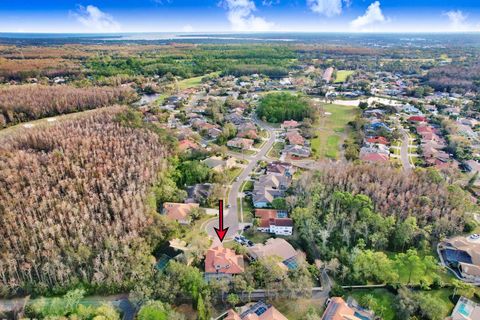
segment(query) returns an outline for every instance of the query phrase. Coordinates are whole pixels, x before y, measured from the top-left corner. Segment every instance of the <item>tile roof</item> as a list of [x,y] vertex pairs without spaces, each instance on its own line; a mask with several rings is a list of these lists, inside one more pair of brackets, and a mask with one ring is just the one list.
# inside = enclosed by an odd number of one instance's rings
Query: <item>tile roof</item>
[[197,203],[187,203],[189,204],[181,203],[175,203],[167,202],[163,204],[163,213],[170,219],[182,222],[187,220],[191,210],[195,208],[199,208],[199,204]]
[[244,261],[242,255],[237,255],[233,250],[220,246],[209,249],[207,252],[205,262],[205,272],[210,273],[240,274],[244,272]]

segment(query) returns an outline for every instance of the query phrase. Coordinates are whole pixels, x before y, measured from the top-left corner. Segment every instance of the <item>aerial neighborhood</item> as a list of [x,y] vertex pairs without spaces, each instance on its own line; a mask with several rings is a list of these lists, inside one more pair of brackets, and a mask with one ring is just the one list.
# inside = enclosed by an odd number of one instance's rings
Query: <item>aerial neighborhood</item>
[[253,38],[206,37],[151,40],[60,38],[55,40],[0,38],[0,237],[0,319],[253,320],[480,320],[480,98],[478,38],[471,34],[406,36],[375,34],[371,36],[304,35],[294,41],[265,39],[263,33]]

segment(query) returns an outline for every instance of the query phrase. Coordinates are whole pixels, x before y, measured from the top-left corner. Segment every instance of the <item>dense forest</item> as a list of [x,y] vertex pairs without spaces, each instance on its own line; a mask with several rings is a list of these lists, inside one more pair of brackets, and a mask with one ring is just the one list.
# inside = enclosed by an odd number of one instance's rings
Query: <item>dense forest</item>
[[9,86],[4,88],[0,88],[0,128],[19,123],[38,119],[46,117],[104,107],[115,104],[127,104],[134,101],[137,97],[135,92],[130,88],[93,87],[79,88],[64,86],[20,85],[22,86]]
[[[314,174],[305,174],[295,187],[295,196],[291,199],[297,208],[296,223],[302,238],[313,256],[331,258],[338,249],[355,247],[361,241],[368,248],[379,250],[403,250],[413,246],[421,249],[427,247],[430,241],[434,241],[463,231],[469,218],[464,215],[472,205],[466,193],[456,185],[449,185],[434,171],[419,170],[410,175],[388,166],[346,163],[324,163],[320,171]],[[416,230],[403,235],[402,231],[412,229]],[[324,236],[316,237],[317,233]],[[313,242],[317,246],[310,246]]]
[[99,291],[117,291],[127,289],[152,270],[151,245],[153,237],[162,237],[162,227],[156,226],[153,234],[146,231],[154,223],[162,223],[148,204],[151,188],[156,181],[159,173],[166,165],[167,151],[157,135],[143,129],[126,127],[116,121],[115,113],[123,112],[122,107],[99,110],[80,120],[63,122],[48,128],[36,129],[3,141],[0,147],[0,222],[2,226],[0,234],[0,294],[61,292],[67,288],[81,284]]
[[287,120],[294,120],[301,121],[306,118],[314,119],[315,115],[315,110],[308,99],[300,95],[296,95],[286,92],[281,93],[272,93],[268,94],[262,98],[259,105],[256,110],[257,115],[260,119],[264,119],[273,123],[278,123]]
[[438,67],[430,69],[427,75],[428,84],[436,90],[440,91],[459,92],[461,93],[470,90],[477,90],[480,86],[480,64],[475,64],[477,65],[467,66],[450,65]]

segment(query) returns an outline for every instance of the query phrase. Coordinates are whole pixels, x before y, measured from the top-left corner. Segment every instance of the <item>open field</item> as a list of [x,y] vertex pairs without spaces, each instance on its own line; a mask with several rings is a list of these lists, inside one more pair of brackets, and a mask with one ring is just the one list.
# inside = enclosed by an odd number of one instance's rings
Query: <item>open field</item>
[[354,73],[354,71],[350,70],[338,70],[336,73],[336,78],[334,82],[337,83],[342,83],[346,81],[348,77]]
[[207,76],[216,77],[220,76],[219,75],[218,71],[213,73],[201,76],[185,79],[178,82],[178,87],[181,91],[182,90],[199,86],[202,82],[202,79]]
[[322,116],[315,125],[318,126],[317,137],[311,140],[311,146],[315,156],[321,158],[339,159],[339,151],[345,136],[345,132],[348,122],[352,121],[358,113],[360,109],[354,106],[348,106],[332,104],[324,104],[323,106],[326,114],[323,118]]

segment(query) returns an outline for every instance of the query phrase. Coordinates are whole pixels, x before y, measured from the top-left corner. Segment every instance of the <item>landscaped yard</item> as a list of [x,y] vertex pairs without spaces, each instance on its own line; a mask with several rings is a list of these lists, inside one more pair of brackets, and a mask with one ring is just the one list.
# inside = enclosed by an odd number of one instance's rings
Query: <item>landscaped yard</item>
[[370,295],[373,299],[377,307],[372,309],[376,314],[380,316],[385,320],[395,320],[395,311],[394,307],[395,299],[395,295],[386,289],[380,288],[378,289],[368,289],[354,290],[349,293],[357,302],[361,302],[365,296]]
[[242,198],[242,205],[244,218],[244,222],[253,222],[254,214],[254,209],[251,203],[248,199]]
[[[323,314],[324,308],[323,299],[318,299],[300,298],[293,301],[285,299],[280,299],[274,302],[273,304],[284,316],[290,320],[303,320],[307,318],[307,314],[311,311],[315,311],[315,314],[319,315]],[[317,319],[316,317],[311,319]]]
[[344,139],[346,127],[348,126],[348,122],[352,121],[359,112],[359,107],[330,104],[324,104],[323,106],[326,114],[323,118],[322,116],[315,125],[318,126],[317,137],[311,140],[311,144],[312,150],[315,156],[321,158],[339,159],[339,152],[341,144]]
[[247,180],[243,182],[241,187],[240,190],[241,192],[248,191],[252,191],[254,187],[254,185],[253,181],[249,180]]
[[239,176],[243,169],[239,167],[235,167],[228,169],[226,172],[227,176],[229,180],[229,181],[233,181],[237,176]]
[[247,230],[249,231],[244,232],[244,236],[250,240],[255,243],[263,243],[268,239],[272,237],[270,234],[256,231],[251,229]]
[[354,71],[350,70],[338,70],[336,73],[336,78],[334,82],[337,83],[342,83],[346,81],[348,77],[354,73]]
[[275,143],[272,147],[268,154],[268,157],[275,158],[279,158],[283,149],[285,145],[284,143],[280,142],[275,142]]

